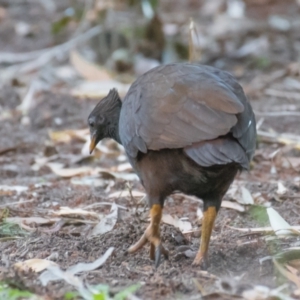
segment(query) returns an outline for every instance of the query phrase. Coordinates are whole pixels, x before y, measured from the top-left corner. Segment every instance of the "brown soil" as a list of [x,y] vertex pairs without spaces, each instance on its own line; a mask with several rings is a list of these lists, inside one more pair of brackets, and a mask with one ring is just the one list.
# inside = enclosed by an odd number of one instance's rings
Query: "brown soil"
[[[168,261],[164,260],[156,271],[149,256],[147,247],[135,255],[126,255],[126,249],[141,236],[146,224],[130,213],[121,211],[121,215],[114,229],[106,234],[93,239],[86,239],[87,234],[91,229],[90,225],[66,226],[55,233],[45,233],[42,227],[25,237],[0,243],[0,279],[8,280],[18,287],[27,289],[41,295],[47,295],[49,299],[63,299],[63,295],[72,288],[62,281],[49,284],[47,287],[42,287],[34,272],[25,273],[14,270],[12,266],[16,262],[34,258],[46,258],[50,256],[64,269],[79,262],[92,262],[107,250],[111,246],[115,247],[114,255],[99,269],[80,276],[90,284],[108,283],[114,292],[135,283],[143,284],[136,294],[142,299],[200,299],[199,285],[206,294],[219,290],[237,295],[252,285],[264,285],[271,288],[279,286],[284,280],[273,267],[272,259],[259,263],[262,258],[272,255],[289,246],[299,246],[299,238],[295,237],[283,239],[266,240],[264,235],[245,234],[230,228],[229,226],[248,228],[259,227],[269,224],[256,217],[250,206],[243,214],[231,209],[221,208],[213,233],[210,249],[210,266],[206,272],[190,265],[199,246],[199,237],[195,234],[186,237],[173,227],[162,224],[162,234],[164,243],[171,253]],[[0,120],[0,171],[1,185],[22,185],[30,187],[27,191],[19,194],[13,192],[0,194],[0,210],[7,204],[20,200],[31,201],[8,208],[10,216],[21,216],[44,215],[45,211],[61,206],[78,207],[104,201],[111,201],[132,208],[133,204],[126,198],[108,199],[104,187],[97,187],[73,185],[69,179],[63,179],[53,174],[49,168],[43,167],[37,171],[31,169],[36,157],[45,155],[49,149],[60,154],[60,159],[69,161],[69,166],[88,165],[92,162],[86,160],[82,163],[72,163],[70,156],[79,156],[83,144],[76,140],[63,144],[52,144],[48,134],[48,129],[86,128],[86,118],[96,102],[89,100],[76,99],[67,94],[44,92],[39,95],[39,101],[29,113],[29,122],[24,124],[24,117],[15,109],[20,102],[14,86],[7,85],[0,90],[0,106],[3,110],[12,112],[12,117]],[[271,163],[267,155],[279,148],[278,144],[260,143],[259,154],[255,158],[251,172],[240,174],[236,182],[244,182],[252,193],[261,192],[265,198],[291,225],[300,225],[300,209],[299,182],[294,179],[300,174],[294,170],[281,170],[276,174],[270,173]],[[187,217],[196,227],[197,223],[196,212],[198,203],[177,196],[166,201],[165,212],[180,217]],[[8,44],[19,51],[30,50],[49,46],[52,42],[50,38],[40,39],[38,46],[25,41],[10,40],[8,31],[1,26],[0,33],[0,48],[3,52]],[[279,131],[300,134],[299,120],[295,117],[269,118],[263,125],[265,130],[269,128]],[[253,100],[253,105],[256,110],[267,111],[276,104],[280,104],[279,100],[275,103],[268,98],[257,96]],[[278,180],[282,180],[289,193],[282,200],[275,196]],[[119,164],[116,160],[108,158],[105,162],[100,158],[92,163],[99,166]],[[126,181],[117,180],[111,191],[126,189]],[[108,207],[95,209],[95,211],[108,213]],[[133,183],[137,188],[142,190],[140,183]],[[294,150],[296,157],[300,155],[299,151]],[[26,18],[30,20],[34,10]],[[299,107],[299,102],[292,102]]]

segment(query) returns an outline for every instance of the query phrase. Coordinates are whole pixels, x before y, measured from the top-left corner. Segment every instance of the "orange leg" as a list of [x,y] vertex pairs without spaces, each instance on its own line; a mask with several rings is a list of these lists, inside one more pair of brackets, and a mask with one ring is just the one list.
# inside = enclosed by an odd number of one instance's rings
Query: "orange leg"
[[160,223],[162,216],[162,206],[158,204],[154,204],[151,209],[150,212],[151,221],[145,232],[137,243],[131,246],[128,250],[129,253],[134,253],[141,249],[149,240],[150,244],[150,258],[155,261],[155,266],[158,267],[160,263],[161,254],[163,254],[167,260],[168,256],[168,252],[163,246],[161,242],[160,233]]
[[197,265],[196,266],[200,265],[205,269],[207,268],[208,264],[208,251],[210,239],[212,231],[217,214],[217,212],[216,207],[212,206],[210,206],[204,212],[203,217],[203,221],[201,234],[201,238],[200,247],[194,260],[193,265]]

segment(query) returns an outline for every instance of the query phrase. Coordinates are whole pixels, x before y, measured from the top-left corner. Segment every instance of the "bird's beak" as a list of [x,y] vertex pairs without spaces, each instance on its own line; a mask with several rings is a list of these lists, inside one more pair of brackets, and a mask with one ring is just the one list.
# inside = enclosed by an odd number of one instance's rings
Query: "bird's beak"
[[97,145],[96,141],[96,137],[94,134],[91,138],[90,146],[89,147],[89,151],[91,155],[96,146]]

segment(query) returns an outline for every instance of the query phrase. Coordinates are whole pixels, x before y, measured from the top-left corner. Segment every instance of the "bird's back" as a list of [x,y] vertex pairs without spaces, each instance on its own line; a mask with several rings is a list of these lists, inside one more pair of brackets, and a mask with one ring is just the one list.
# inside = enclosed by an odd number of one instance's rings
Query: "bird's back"
[[123,101],[119,125],[120,137],[128,155],[135,158],[139,152],[146,153],[150,150],[172,149],[183,148],[186,154],[200,165],[207,166],[225,164],[232,162],[238,162],[243,168],[247,168],[254,153],[256,136],[255,119],[251,106],[247,100],[241,87],[233,77],[228,73],[212,67],[185,63],[180,63],[156,67],[140,77],[134,82]]

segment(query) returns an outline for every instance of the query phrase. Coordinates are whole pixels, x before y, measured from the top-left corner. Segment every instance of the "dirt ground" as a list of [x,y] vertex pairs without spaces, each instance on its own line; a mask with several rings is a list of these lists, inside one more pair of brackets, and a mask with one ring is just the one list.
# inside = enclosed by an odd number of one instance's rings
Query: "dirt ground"
[[[87,237],[92,228],[90,224],[65,225],[58,230],[52,227],[31,224],[32,232],[26,236],[16,233],[17,239],[1,239],[0,244],[0,279],[10,282],[13,286],[31,291],[48,299],[63,299],[66,292],[72,290],[71,286],[61,281],[49,283],[46,287],[42,286],[36,273],[16,270],[13,265],[17,262],[33,258],[48,259],[56,262],[63,270],[79,262],[93,262],[110,247],[115,247],[114,253],[101,268],[79,276],[90,284],[108,283],[113,293],[138,282],[142,285],[135,295],[142,299],[201,299],[201,295],[212,294],[205,299],[242,299],[242,292],[261,284],[272,289],[287,283],[286,292],[291,295],[296,287],[281,275],[275,267],[271,259],[262,260],[290,247],[300,247],[300,238],[296,235],[278,239],[272,234],[241,232],[233,228],[255,228],[269,225],[268,219],[257,214],[257,205],[272,206],[291,225],[300,225],[300,164],[290,167],[283,163],[285,157],[300,158],[300,151],[277,140],[260,139],[250,172],[240,174],[235,181],[235,186],[245,186],[253,195],[260,193],[260,200],[254,205],[244,206],[244,212],[221,207],[212,236],[210,247],[210,266],[206,272],[191,265],[200,240],[198,231],[184,235],[173,226],[162,224],[161,228],[164,243],[170,252],[169,261],[164,260],[156,271],[149,257],[148,246],[135,255],[126,255],[126,249],[138,240],[146,226],[147,220],[144,213],[133,214],[136,204],[130,197],[107,197],[113,192],[128,189],[127,180],[103,177],[101,186],[74,184],[71,178],[63,178],[57,175],[46,165],[34,169],[37,158],[52,157],[54,162],[63,163],[69,168],[87,166],[107,168],[114,171],[123,162],[108,154],[103,153],[97,157],[87,158],[80,153],[84,142],[76,138],[66,143],[54,143],[49,136],[49,130],[85,129],[87,117],[98,100],[80,99],[72,96],[66,90],[42,91],[38,94],[36,102],[25,118],[17,108],[22,100],[17,92],[18,84],[10,82],[0,88],[0,170],[1,186],[26,186],[27,190],[17,191],[0,190],[0,214],[10,217],[45,217],[50,210],[57,210],[61,207],[80,208],[103,202],[114,202],[128,209],[120,209],[117,223],[113,229],[105,234],[91,239]],[[253,92],[254,80],[258,78],[273,78],[276,67],[265,70],[254,69],[239,76],[239,80],[248,94],[254,109],[262,114],[272,111],[284,111],[291,107],[296,111],[300,111],[300,94],[298,85],[297,97],[274,96],[266,90],[282,91],[288,80],[299,81],[299,73],[292,71],[287,63],[282,75],[263,86],[259,93]],[[17,9],[9,11],[12,18],[0,24],[0,52],[13,50],[17,52],[28,51],[50,46],[55,42],[47,30],[47,17],[40,14],[38,8],[29,5],[24,21],[30,20],[39,25],[34,39],[12,36],[13,21],[21,16]],[[192,223],[193,228],[199,226],[196,213],[199,203],[183,196],[172,196],[166,202],[164,213],[180,218],[185,217]],[[269,117],[257,114],[257,121],[265,118],[260,129],[266,132],[288,133],[300,137],[299,116]],[[224,59],[224,68],[234,72],[243,62]],[[109,213],[110,205],[93,207],[92,211],[105,214]],[[287,188],[283,196],[277,193],[279,181]],[[132,183],[135,190],[144,191],[138,181]],[[110,143],[105,143],[110,147],[116,147]],[[228,194],[225,200],[232,200]]]

